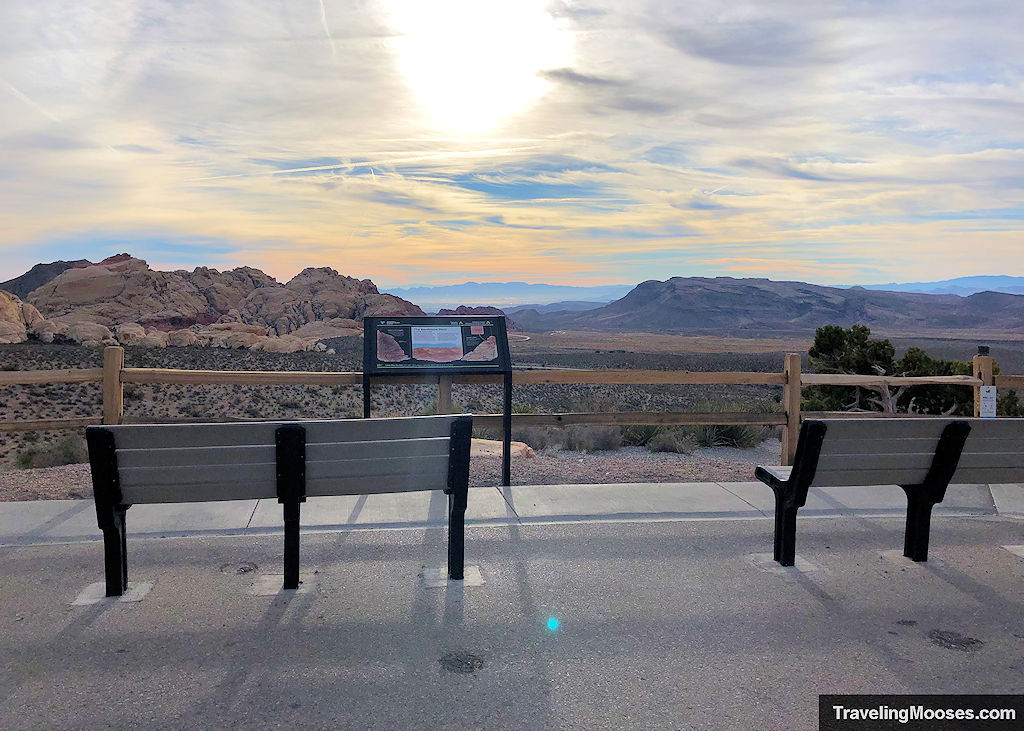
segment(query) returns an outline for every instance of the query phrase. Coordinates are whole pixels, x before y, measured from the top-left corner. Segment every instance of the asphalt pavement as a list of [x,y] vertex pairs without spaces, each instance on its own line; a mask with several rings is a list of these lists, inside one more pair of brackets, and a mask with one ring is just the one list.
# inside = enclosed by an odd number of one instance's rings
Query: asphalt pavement
[[816,728],[818,693],[1024,693],[1024,525],[1020,486],[956,486],[933,518],[930,561],[918,565],[901,556],[904,498],[898,488],[838,488],[813,493],[798,524],[796,568],[772,563],[771,492],[758,483],[696,483],[689,485],[554,486],[474,489],[470,496],[466,582],[435,581],[445,557],[444,498],[439,493],[356,497],[303,506],[302,585],[297,592],[281,591],[280,508],[274,502],[132,507],[128,514],[129,593],[124,601],[89,594],[102,579],[102,552],[91,502],[0,503],[0,728],[152,727],[165,728],[285,726],[324,728]]

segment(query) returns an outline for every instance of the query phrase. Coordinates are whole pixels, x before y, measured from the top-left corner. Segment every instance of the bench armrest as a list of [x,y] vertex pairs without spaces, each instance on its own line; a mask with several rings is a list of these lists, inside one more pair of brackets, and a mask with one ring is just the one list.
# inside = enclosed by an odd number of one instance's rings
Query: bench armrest
[[755,471],[755,478],[772,487],[780,486],[788,481],[792,471],[792,467],[788,466],[769,466],[757,465]]

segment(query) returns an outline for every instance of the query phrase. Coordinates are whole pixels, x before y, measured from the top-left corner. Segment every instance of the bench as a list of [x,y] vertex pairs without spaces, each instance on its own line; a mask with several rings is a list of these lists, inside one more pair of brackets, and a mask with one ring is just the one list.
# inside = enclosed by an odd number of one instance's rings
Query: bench
[[756,466],[755,476],[770,487],[775,495],[774,559],[785,567],[794,565],[797,510],[805,505],[809,487],[898,485],[905,491],[908,502],[903,555],[917,562],[926,562],[932,506],[942,502],[948,484],[1024,483],[1024,419],[1002,419],[860,418],[856,419],[809,420],[803,422],[792,467]]
[[120,596],[127,588],[126,512],[133,504],[193,502],[276,498],[283,506],[284,538],[284,590],[299,587],[299,505],[309,497],[433,490],[443,490],[449,497],[448,578],[464,579],[464,518],[467,505],[472,416],[468,415],[321,421],[101,426],[89,426],[86,431],[98,524],[103,534],[107,596]]

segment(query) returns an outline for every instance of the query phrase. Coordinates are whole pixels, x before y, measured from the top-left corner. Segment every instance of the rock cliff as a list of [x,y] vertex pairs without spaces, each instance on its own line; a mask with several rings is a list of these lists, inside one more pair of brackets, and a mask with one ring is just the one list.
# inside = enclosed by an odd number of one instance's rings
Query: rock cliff
[[0,335],[4,342],[20,342],[31,336],[45,341],[66,340],[91,344],[120,343],[156,347],[198,346],[259,349],[286,352],[316,348],[320,339],[360,334],[364,315],[423,315],[421,308],[397,297],[380,293],[370,280],[356,280],[329,268],[308,268],[284,285],[259,270],[247,266],[223,272],[205,267],[167,272],[152,270],[145,261],[123,253],[94,264],[69,268],[32,291],[26,303],[5,294]]

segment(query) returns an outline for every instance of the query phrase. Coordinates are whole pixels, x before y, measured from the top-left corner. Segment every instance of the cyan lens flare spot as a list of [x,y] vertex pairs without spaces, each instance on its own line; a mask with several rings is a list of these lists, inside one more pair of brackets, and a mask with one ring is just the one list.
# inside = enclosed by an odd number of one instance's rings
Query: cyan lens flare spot
[[548,630],[552,632],[557,631],[559,627],[560,623],[558,619],[554,617],[550,617],[547,621],[546,625]]

